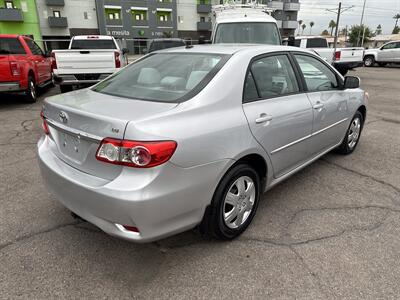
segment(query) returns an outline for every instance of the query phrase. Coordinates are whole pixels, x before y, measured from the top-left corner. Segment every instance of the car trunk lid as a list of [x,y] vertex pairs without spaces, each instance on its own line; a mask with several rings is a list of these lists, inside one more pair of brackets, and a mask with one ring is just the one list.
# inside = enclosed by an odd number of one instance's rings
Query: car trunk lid
[[43,112],[50,129],[51,145],[53,153],[66,163],[77,169],[89,174],[106,179],[111,180],[118,176],[121,171],[122,167],[117,165],[109,164],[96,160],[96,152],[100,144],[101,140],[107,137],[119,139],[123,139],[126,126],[129,121],[139,120],[173,108],[178,104],[172,103],[163,103],[126,99],[94,92],[88,89],[65,94],[59,95],[47,99],[43,107]]

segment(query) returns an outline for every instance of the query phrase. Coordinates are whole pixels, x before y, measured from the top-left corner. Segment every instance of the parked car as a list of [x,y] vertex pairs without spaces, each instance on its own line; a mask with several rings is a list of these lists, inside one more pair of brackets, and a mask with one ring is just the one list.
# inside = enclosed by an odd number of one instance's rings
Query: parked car
[[37,88],[52,84],[52,77],[51,60],[31,38],[25,36],[9,34],[0,34],[0,96],[4,93],[23,93],[28,101],[33,102],[37,101]]
[[162,38],[158,39],[154,39],[150,41],[148,53],[150,53],[156,51],[175,47],[179,47],[186,46],[186,42],[182,39],[176,38]]
[[53,67],[55,76],[55,83],[60,86],[61,93],[72,91],[74,86],[85,86],[92,85],[99,82],[128,64],[127,54],[129,51],[125,48],[122,49],[114,38],[110,36],[94,35],[88,36],[76,36],[71,39],[68,50],[53,50],[52,55],[54,59]]
[[154,53],[134,63],[91,88],[63,95],[53,96],[45,100],[42,113],[45,134],[38,143],[38,155],[42,175],[49,188],[68,209],[112,235],[138,242],[148,242],[199,226],[203,232],[221,239],[233,239],[245,230],[255,215],[261,194],[333,149],[345,154],[351,154],[357,146],[366,116],[366,93],[359,88],[360,79],[350,76],[344,78],[324,60],[308,51],[285,46],[244,46],[205,45],[186,48],[170,49]]
[[[302,48],[306,48],[311,49],[317,53],[328,62],[332,64],[342,75],[346,75],[349,70],[359,67],[363,66],[364,48],[360,47],[344,48],[336,48],[336,52],[334,48],[329,48],[329,43],[325,37],[309,36],[299,36],[294,39],[294,46]],[[288,39],[284,39],[284,44],[288,45]]]
[[394,42],[390,42],[376,49],[369,49],[365,51],[364,58],[364,65],[367,67],[371,67],[375,65],[375,63],[382,67],[386,66],[389,63],[395,63],[400,64],[400,41],[396,41]]

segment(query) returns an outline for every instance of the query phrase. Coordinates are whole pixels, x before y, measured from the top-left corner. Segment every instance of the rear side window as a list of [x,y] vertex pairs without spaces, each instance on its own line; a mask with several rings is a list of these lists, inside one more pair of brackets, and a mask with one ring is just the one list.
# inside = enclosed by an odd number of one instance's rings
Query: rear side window
[[[287,55],[279,55],[275,56],[270,56],[254,61],[251,66],[251,72],[260,96],[262,98],[278,97],[287,94],[295,93],[299,91],[299,88],[295,74]],[[251,82],[248,86],[251,87]]]
[[22,45],[18,39],[14,38],[0,38],[0,55],[15,54],[26,54],[26,53]]
[[307,39],[307,48],[326,48],[328,47],[327,42],[325,39],[321,38],[310,38],[312,39]]
[[41,49],[34,41],[29,39],[25,39],[25,41],[27,44],[33,55],[43,55],[43,53]]
[[298,63],[307,85],[308,90],[313,92],[316,91],[325,91],[335,89],[339,87],[337,78],[334,72],[327,66],[323,63],[317,59],[309,56],[295,54]]
[[74,39],[71,45],[71,49],[91,49],[95,50],[96,49],[116,49],[116,46],[113,40],[106,40],[96,39],[88,40],[90,39],[80,40]]

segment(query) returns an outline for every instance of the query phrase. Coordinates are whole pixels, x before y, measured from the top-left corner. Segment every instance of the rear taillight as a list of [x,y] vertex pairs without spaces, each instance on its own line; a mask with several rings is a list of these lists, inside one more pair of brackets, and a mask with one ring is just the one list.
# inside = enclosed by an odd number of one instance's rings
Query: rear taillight
[[335,54],[335,61],[337,61],[341,59],[341,51],[336,51]]
[[20,76],[20,70],[18,62],[12,61],[10,63],[11,74],[14,76]]
[[51,54],[51,64],[52,70],[57,69],[57,64],[55,54],[53,51]]
[[105,138],[101,143],[96,154],[96,158],[101,161],[113,164],[121,165],[139,168],[148,168],[160,165],[168,161],[172,156],[176,149],[177,145],[176,141],[159,141],[143,142]]
[[115,66],[116,68],[120,68],[121,67],[120,54],[119,52],[114,52],[115,62]]
[[42,127],[45,134],[48,135],[50,134],[50,132],[45,118],[44,115],[43,111],[42,110],[40,114],[42,121]]

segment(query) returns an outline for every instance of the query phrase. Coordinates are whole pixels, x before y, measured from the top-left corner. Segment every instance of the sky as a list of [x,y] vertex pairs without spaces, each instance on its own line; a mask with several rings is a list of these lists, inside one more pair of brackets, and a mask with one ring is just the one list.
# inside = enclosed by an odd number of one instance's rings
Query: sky
[[[326,11],[326,9],[337,9],[338,5],[340,1],[334,0],[300,0],[301,8],[299,13],[298,20],[302,20],[308,25],[303,34],[310,34],[309,28],[309,24],[312,20],[315,24],[312,29],[312,34],[320,34],[324,29],[328,29],[328,23],[333,19],[336,23],[337,14]],[[395,14],[400,13],[400,0],[377,0],[379,1],[366,0],[366,6],[364,18],[364,23],[374,31],[378,25],[381,24],[383,30],[383,34],[391,34],[395,24],[393,17]],[[339,29],[356,24],[359,25],[361,20],[362,9],[364,0],[342,0],[342,4],[343,8],[354,6],[353,8],[343,13],[340,22]]]

